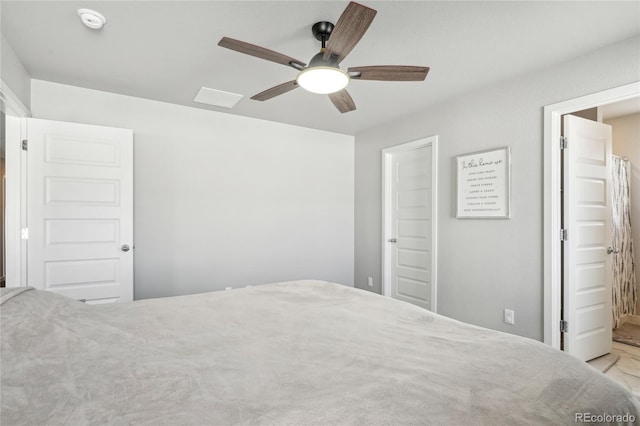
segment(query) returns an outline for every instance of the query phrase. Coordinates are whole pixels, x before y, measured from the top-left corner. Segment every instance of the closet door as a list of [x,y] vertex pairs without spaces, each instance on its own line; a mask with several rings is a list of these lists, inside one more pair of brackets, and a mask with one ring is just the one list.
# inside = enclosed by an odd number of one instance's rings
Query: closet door
[[27,119],[28,144],[27,199],[28,243],[27,278],[29,286],[58,293],[90,303],[100,303],[133,300],[133,135],[132,130],[35,119]]
[[436,275],[436,241],[436,220],[437,136],[408,143],[385,149],[382,153],[384,198],[383,243],[383,294],[390,297],[420,306],[436,313],[437,290]]

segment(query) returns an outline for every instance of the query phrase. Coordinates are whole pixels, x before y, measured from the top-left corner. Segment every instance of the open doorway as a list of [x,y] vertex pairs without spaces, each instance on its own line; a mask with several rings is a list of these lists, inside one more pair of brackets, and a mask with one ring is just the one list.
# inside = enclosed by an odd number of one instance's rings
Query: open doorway
[[[562,247],[562,187],[562,127],[563,115],[589,110],[595,111],[596,119],[618,128],[612,131],[612,138],[620,139],[620,135],[613,135],[613,131],[624,130],[624,124],[620,120],[628,121],[638,126],[637,117],[623,117],[635,114],[632,110],[623,113],[610,111],[625,105],[626,100],[628,105],[640,105],[640,81],[631,84],[545,107],[544,112],[544,277],[544,343],[561,350],[563,318],[562,282],[563,270]],[[617,342],[610,342],[612,353],[588,362],[592,367],[598,368],[611,378],[640,397],[640,380],[637,376],[637,364],[640,360],[640,348]],[[620,157],[629,157],[631,163],[635,163],[632,156],[616,149],[615,153]],[[635,321],[637,317],[630,315],[622,315],[627,321]],[[630,174],[637,173],[637,164],[630,165]],[[618,242],[611,241],[613,250],[617,249]],[[630,213],[631,218],[640,217],[638,213]],[[609,320],[613,326],[613,315],[609,314]],[[640,245],[635,244],[635,249],[640,251]],[[598,250],[607,249],[601,245]],[[574,331],[579,324],[573,324]],[[640,267],[634,260],[635,268]],[[567,324],[571,331],[572,324]],[[569,239],[572,234],[569,228]],[[640,143],[636,136],[636,144]]]
[[613,301],[613,341],[640,347],[640,97],[608,105],[600,108],[603,123],[611,125],[613,133],[613,144],[612,148],[614,169],[612,174],[613,208],[613,241],[616,251],[613,257],[614,264]]
[[640,347],[640,322],[637,310],[640,276],[637,248],[640,248],[640,215],[631,212],[640,212],[640,175],[638,167],[640,163],[640,97],[563,115],[562,133],[565,138],[562,151],[561,187],[562,193],[561,217],[564,234],[562,245],[561,320],[565,325],[561,335],[561,349],[580,359],[587,361],[612,353],[612,341]]
[[631,84],[582,97],[547,106],[544,111],[544,238],[544,342],[560,350],[561,346],[562,308],[561,290],[562,278],[562,219],[561,215],[562,199],[561,179],[562,175],[561,124],[563,115],[596,107],[602,107],[631,99],[637,99],[640,95],[640,81]]

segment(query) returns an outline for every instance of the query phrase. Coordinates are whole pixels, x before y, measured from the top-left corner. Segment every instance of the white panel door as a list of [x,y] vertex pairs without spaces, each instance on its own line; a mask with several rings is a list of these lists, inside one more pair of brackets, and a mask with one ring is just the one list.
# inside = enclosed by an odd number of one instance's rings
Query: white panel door
[[387,243],[391,245],[390,260],[391,297],[421,306],[427,309],[432,309],[432,222],[432,183],[431,179],[432,147],[430,145],[406,151],[395,152],[391,154],[391,178],[390,193],[391,207],[390,211],[391,231]]
[[611,255],[607,252],[611,242],[611,152],[612,135],[610,126],[570,115],[564,117],[564,134],[568,139],[568,145],[564,152],[563,215],[563,226],[567,231],[567,239],[563,244],[564,274],[563,278],[564,294],[563,317],[568,323],[568,329],[564,334],[564,350],[582,360],[589,360],[610,352],[612,335],[611,287],[612,275]]
[[27,218],[28,222],[28,285],[38,288],[59,293],[72,298],[94,303],[117,301],[131,301],[133,296],[133,134],[131,130],[27,118],[28,150]]

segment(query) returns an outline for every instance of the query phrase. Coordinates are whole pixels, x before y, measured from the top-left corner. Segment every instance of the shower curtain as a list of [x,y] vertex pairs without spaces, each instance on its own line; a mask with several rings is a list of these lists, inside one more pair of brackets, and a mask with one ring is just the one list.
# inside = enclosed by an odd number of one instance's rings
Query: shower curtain
[[638,295],[636,289],[632,235],[631,223],[629,173],[630,169],[628,160],[613,155],[612,188],[612,224],[613,234],[612,247],[620,251],[613,254],[613,273],[612,294],[613,328],[620,327],[621,318],[625,315],[634,315]]

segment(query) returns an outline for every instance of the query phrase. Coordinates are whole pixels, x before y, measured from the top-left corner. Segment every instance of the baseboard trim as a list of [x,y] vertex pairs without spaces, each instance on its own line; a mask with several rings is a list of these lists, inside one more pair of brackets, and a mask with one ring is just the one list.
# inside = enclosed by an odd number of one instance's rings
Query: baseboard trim
[[640,315],[625,315],[621,317],[620,325],[625,325],[623,324],[629,323],[637,325],[640,325]]

